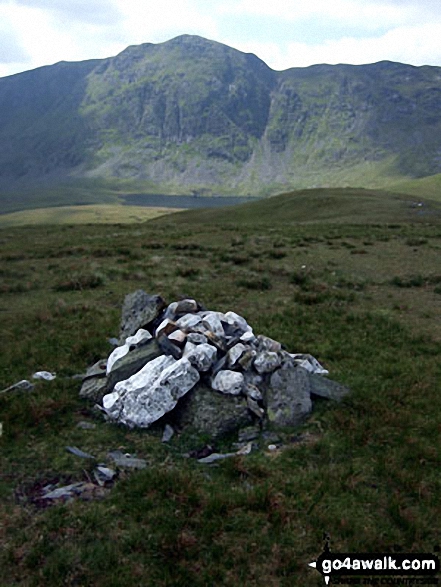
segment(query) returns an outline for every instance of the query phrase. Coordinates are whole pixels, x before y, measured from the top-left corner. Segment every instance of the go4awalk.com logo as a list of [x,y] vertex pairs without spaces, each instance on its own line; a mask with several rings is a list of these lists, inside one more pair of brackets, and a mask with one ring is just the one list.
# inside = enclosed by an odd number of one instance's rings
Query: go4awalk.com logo
[[[355,584],[355,582],[345,580],[343,583],[336,578],[351,577],[359,577],[358,584],[369,585],[438,585],[440,581],[434,576],[440,571],[440,562],[437,556],[430,554],[411,553],[413,554],[399,553],[392,554],[382,553],[355,554],[351,553],[332,553],[329,547],[329,538],[327,536],[324,551],[316,561],[309,563],[309,566],[315,569],[323,575],[326,586],[330,583],[337,584]],[[401,579],[396,582],[390,579],[394,576]],[[370,576],[372,580],[362,579]],[[379,576],[386,577],[380,581]]]

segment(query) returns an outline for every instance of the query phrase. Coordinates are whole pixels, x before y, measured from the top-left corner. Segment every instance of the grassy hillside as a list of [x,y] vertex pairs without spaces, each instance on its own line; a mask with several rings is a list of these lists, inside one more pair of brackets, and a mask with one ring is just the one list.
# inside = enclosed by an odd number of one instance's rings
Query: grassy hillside
[[[322,552],[324,532],[329,533],[333,552],[431,552],[439,540],[440,501],[441,327],[439,320],[441,227],[438,203],[425,203],[427,215],[408,205],[412,198],[367,191],[323,190],[310,193],[290,194],[230,209],[174,213],[143,224],[15,227],[0,229],[0,329],[4,347],[0,356],[0,390],[42,368],[58,373],[54,382],[39,382],[33,393],[0,394],[2,433],[0,437],[0,565],[4,587],[49,587],[91,585],[99,587],[240,585],[318,587],[324,581],[308,564]],[[118,333],[121,304],[125,294],[141,287],[170,301],[182,295],[194,297],[210,308],[235,311],[244,316],[256,331],[278,339],[292,352],[311,352],[329,369],[332,378],[351,387],[351,394],[339,405],[320,403],[304,427],[275,431],[281,448],[271,453],[264,442],[259,451],[206,468],[182,455],[207,441],[178,434],[168,446],[161,443],[161,427],[141,432],[107,424],[93,406],[78,398],[79,382],[70,377],[109,352],[108,338]],[[127,451],[149,461],[147,470],[121,474],[114,487],[98,498],[42,508],[34,498],[47,483],[85,481],[92,472],[89,463],[66,452],[65,447],[74,445],[104,461],[109,450]],[[83,420],[96,425],[92,431],[76,427]],[[215,448],[228,451],[233,437]]]
[[0,216],[0,227],[5,227],[29,225],[54,224],[88,224],[135,223],[144,222],[175,211],[170,208],[153,208],[138,206],[106,205],[89,205],[87,206],[65,206],[39,209],[5,214]]

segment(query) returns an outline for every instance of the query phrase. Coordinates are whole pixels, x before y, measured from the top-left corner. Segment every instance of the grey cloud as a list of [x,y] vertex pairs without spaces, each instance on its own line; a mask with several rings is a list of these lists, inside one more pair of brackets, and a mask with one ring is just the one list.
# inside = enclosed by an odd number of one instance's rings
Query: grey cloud
[[71,20],[102,25],[110,25],[115,24],[121,20],[121,13],[115,4],[109,0],[55,0],[16,0],[16,4],[29,7],[45,9],[63,20]]

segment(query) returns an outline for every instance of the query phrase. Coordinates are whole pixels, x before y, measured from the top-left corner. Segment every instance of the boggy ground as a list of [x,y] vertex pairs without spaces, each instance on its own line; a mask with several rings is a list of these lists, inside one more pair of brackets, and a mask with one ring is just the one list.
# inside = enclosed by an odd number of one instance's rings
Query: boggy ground
[[[429,214],[421,215],[409,199],[385,201],[379,213],[371,193],[358,192],[358,216],[347,191],[340,197],[334,189],[333,196],[317,193],[309,202],[291,195],[227,210],[186,212],[138,225],[22,227],[0,231],[1,389],[42,369],[58,373],[55,382],[38,382],[34,392],[1,393],[0,540],[1,586],[173,586],[238,585],[317,586],[324,583],[319,574],[306,565],[321,553],[324,532],[330,533],[333,552],[432,552],[439,540],[441,486],[439,478],[441,414],[440,374],[441,226],[435,203],[427,203]],[[169,445],[160,444],[160,430],[134,431],[105,423],[92,406],[78,398],[80,382],[69,377],[110,352],[108,338],[118,333],[121,304],[125,294],[140,287],[172,301],[182,295],[196,298],[211,309],[233,310],[244,316],[256,331],[281,341],[291,352],[310,352],[330,371],[331,377],[353,389],[340,405],[321,402],[301,429],[279,432],[284,448],[272,453],[265,449],[206,468],[181,454],[203,446],[206,439],[175,437]],[[40,487],[52,482],[88,481],[92,465],[65,451],[65,446],[77,446],[104,461],[109,450],[121,450],[148,460],[148,468],[128,474],[122,472],[114,487],[89,500],[42,508],[36,497]],[[76,427],[82,419],[97,425],[92,431]],[[334,197],[336,213],[330,216],[328,199]]]

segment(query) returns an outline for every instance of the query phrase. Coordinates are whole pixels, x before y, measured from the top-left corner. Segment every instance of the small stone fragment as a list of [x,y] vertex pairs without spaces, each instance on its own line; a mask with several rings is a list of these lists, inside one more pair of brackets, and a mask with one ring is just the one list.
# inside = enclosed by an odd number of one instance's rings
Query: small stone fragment
[[104,486],[107,482],[108,483],[112,482],[116,475],[116,473],[114,470],[104,466],[98,466],[93,472],[95,478],[97,482],[100,486]]
[[81,421],[77,423],[76,428],[78,428],[86,430],[91,430],[96,429],[96,424],[85,421]]
[[132,350],[140,345],[144,344],[152,338],[151,334],[147,331],[143,329],[139,329],[135,335],[127,337],[124,345],[115,348],[108,358],[106,371],[108,375],[113,369],[114,364],[120,359],[126,355]]
[[240,366],[244,371],[248,371],[252,366],[254,360],[257,354],[257,353],[254,349],[250,349],[248,348],[244,354],[239,358],[238,362]]
[[229,370],[220,370],[217,374],[212,381],[212,388],[225,394],[238,395],[240,394],[243,388],[244,384],[244,378],[242,373],[236,372]]
[[202,324],[208,331],[221,338],[225,336],[225,333],[222,324],[222,319],[224,319],[224,315],[219,312],[207,311],[205,312],[200,312],[199,315],[203,315],[203,319]]
[[206,457],[198,459],[198,463],[205,464],[211,464],[217,461],[236,456],[237,453],[227,453],[223,454],[217,453],[212,453],[212,454]]
[[43,495],[41,499],[49,499],[49,500],[65,498],[71,498],[75,495],[82,492],[81,491],[85,484],[82,482],[80,482],[57,488]]
[[19,391],[17,390],[26,391],[32,391],[35,387],[36,386],[27,380],[22,380],[12,385],[7,388],[3,389],[0,393],[5,393],[11,391]]
[[66,450],[72,454],[78,457],[86,459],[91,459],[95,460],[94,456],[81,450],[76,447],[66,446]]
[[108,453],[108,457],[115,463],[115,465],[121,468],[138,469],[145,469],[147,466],[147,462],[143,459],[132,457],[131,455],[125,454],[120,451],[112,451]]
[[47,371],[39,371],[35,373],[34,373],[32,377],[37,380],[41,380],[50,381],[54,380],[56,377],[56,375],[51,373]]
[[164,428],[164,429],[161,441],[164,443],[166,443],[170,441],[174,434],[175,433],[173,427],[168,424],[166,424]]

